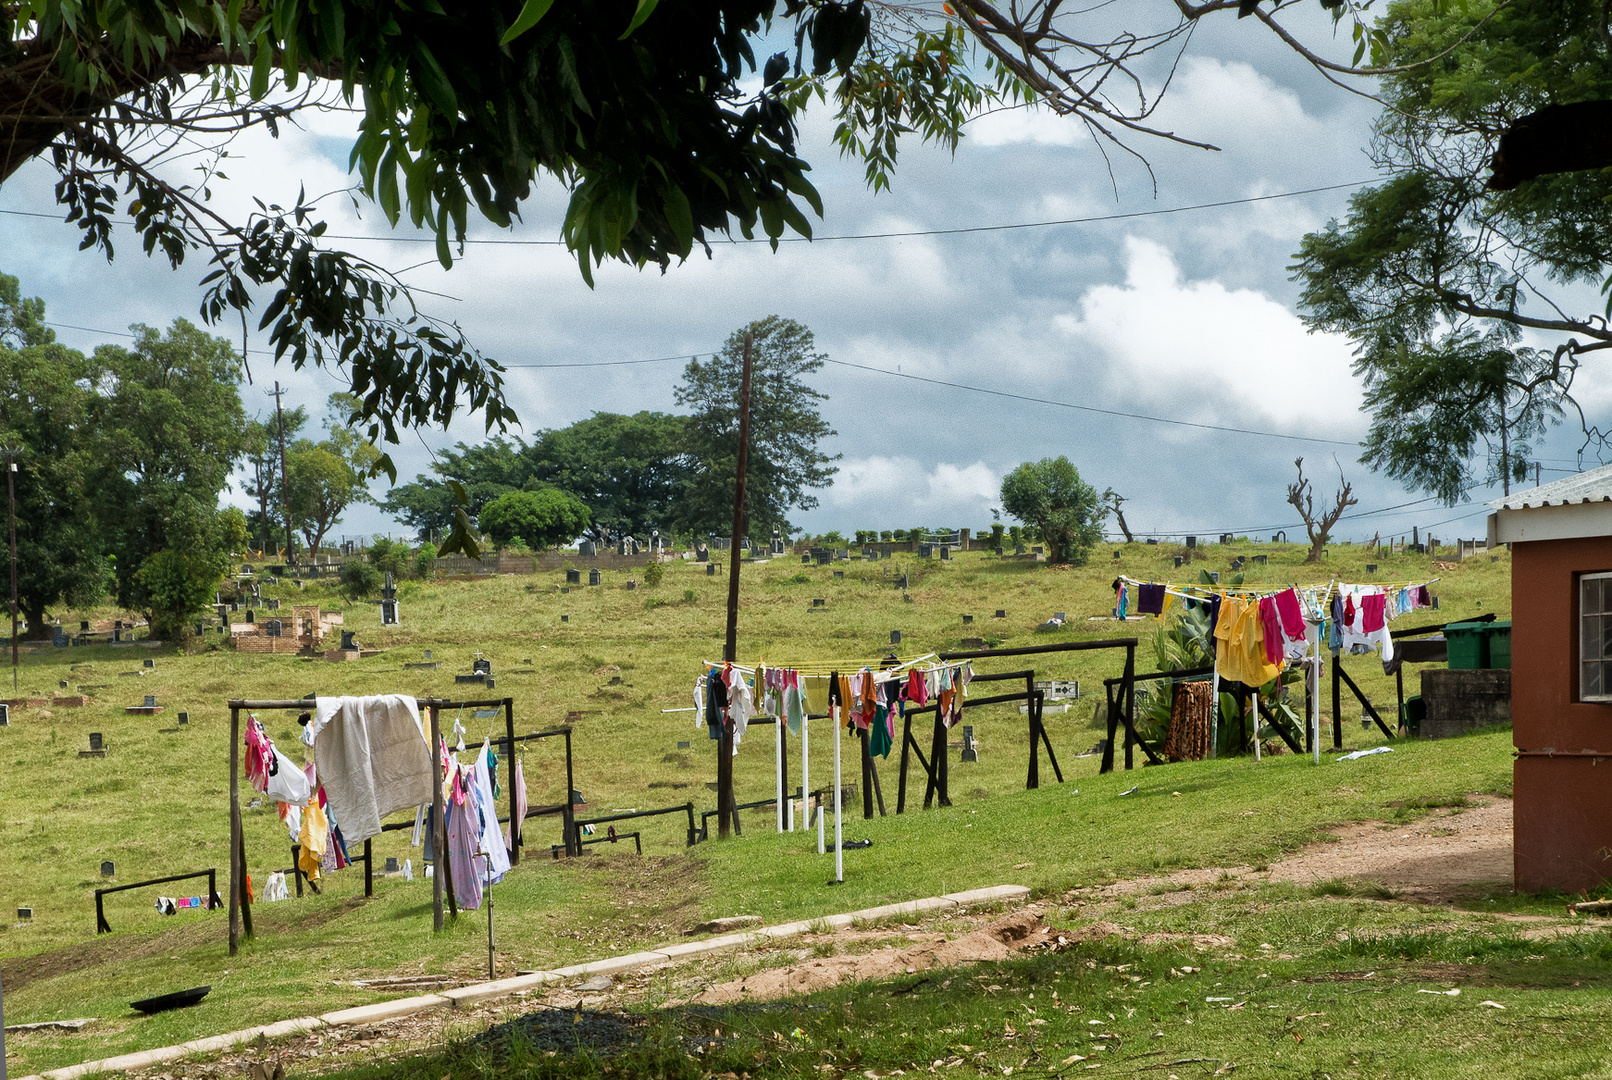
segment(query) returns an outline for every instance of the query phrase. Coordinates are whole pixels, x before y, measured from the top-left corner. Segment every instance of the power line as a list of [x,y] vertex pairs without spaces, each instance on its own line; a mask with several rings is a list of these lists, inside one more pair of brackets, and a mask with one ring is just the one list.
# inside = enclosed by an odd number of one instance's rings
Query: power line
[[[1000,224],[829,235],[810,237],[795,236],[779,237],[778,243],[801,243],[911,238],[1014,231],[1130,220],[1251,204],[1360,187],[1376,181],[1369,179],[1312,188],[1172,207],[1069,218]],[[401,243],[437,243],[435,236],[396,236],[325,233],[324,239],[351,241],[381,241]],[[504,238],[466,239],[464,245],[492,246],[563,246],[565,241]],[[57,214],[0,209],[4,215],[61,220]],[[740,245],[773,243],[769,238],[730,237],[721,243]],[[129,219],[115,219],[117,225],[132,225]]]
[[925,377],[858,364],[830,359],[826,363],[924,383],[969,391],[982,394],[1048,405],[1121,418],[1139,420],[1197,429],[1256,436],[1292,441],[1355,447],[1356,442],[1295,435],[1196,422],[1072,403]]

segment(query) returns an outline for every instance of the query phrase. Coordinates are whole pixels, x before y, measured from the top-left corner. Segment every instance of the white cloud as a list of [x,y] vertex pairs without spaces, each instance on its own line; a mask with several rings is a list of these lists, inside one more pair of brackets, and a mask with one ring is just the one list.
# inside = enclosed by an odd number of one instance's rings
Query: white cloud
[[868,523],[861,527],[894,527],[901,523],[977,528],[989,519],[989,512],[1000,491],[1001,475],[980,460],[966,466],[943,462],[928,466],[914,458],[902,456],[874,456],[841,461],[834,485],[822,497],[836,521]]
[[1227,288],[1214,281],[1183,281],[1171,252],[1158,243],[1133,237],[1127,240],[1128,269],[1125,285],[1095,285],[1082,296],[1076,312],[1058,317],[1057,324],[1074,342],[1094,348],[1113,363],[1109,382],[1139,404],[1166,409],[1180,419],[1238,427],[1274,427],[1287,431],[1322,431],[1344,435],[1359,432],[1361,391],[1351,372],[1349,342],[1339,336],[1309,333],[1291,310],[1256,290]]

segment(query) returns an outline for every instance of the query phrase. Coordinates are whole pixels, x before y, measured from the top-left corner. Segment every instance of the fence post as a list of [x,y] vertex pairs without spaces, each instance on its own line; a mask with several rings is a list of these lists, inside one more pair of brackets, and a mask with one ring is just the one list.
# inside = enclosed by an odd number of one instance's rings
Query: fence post
[[433,779],[432,802],[432,838],[434,847],[435,865],[433,872],[433,927],[436,932],[442,931],[444,925],[443,902],[443,875],[446,862],[445,854],[446,838],[443,815],[444,811],[442,793],[443,776],[440,758],[440,732],[439,711],[435,703],[428,706],[431,738],[430,749]]

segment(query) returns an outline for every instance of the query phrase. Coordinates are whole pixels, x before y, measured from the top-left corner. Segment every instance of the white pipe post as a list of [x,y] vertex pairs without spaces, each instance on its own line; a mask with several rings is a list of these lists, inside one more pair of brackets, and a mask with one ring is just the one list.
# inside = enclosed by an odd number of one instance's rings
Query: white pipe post
[[[809,718],[804,696],[804,688],[802,691],[801,770],[802,793],[801,808],[804,819],[802,826],[804,831],[809,831],[811,827],[810,795],[809,742],[808,736]],[[820,842],[818,852],[822,854],[822,846]]]
[[1219,699],[1219,678],[1218,667],[1212,673],[1212,690],[1209,759],[1217,758],[1218,728],[1220,712]]
[[784,718],[781,714],[775,718],[775,766],[777,825],[777,832],[784,833],[785,809],[785,772],[782,754]]
[[1318,650],[1310,665],[1313,684],[1311,699],[1312,746],[1313,764],[1320,765],[1320,708],[1321,670],[1324,662],[1319,651],[1319,632],[1318,636]]
[[842,819],[841,744],[841,725],[835,721],[834,770],[835,848],[835,873],[837,882],[843,882],[843,842]]

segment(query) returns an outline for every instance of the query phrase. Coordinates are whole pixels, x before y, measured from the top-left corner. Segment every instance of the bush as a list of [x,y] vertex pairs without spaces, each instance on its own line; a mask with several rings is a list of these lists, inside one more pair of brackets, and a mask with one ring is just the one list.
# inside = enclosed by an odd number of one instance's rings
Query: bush
[[643,580],[646,587],[653,588],[658,587],[663,582],[665,575],[665,565],[657,560],[652,560],[646,565],[643,575]]
[[429,578],[433,575],[433,564],[438,554],[438,548],[427,540],[414,554],[414,569],[416,577]]
[[694,589],[685,589],[683,595],[684,602],[692,604],[696,602],[697,598],[697,595]]
[[374,594],[381,588],[383,582],[382,571],[370,562],[362,559],[354,558],[343,563],[338,576],[340,593],[350,602],[357,602]]
[[405,577],[410,567],[409,548],[397,543],[384,536],[377,535],[373,537],[366,554],[369,562],[380,574],[391,573],[395,580]]

